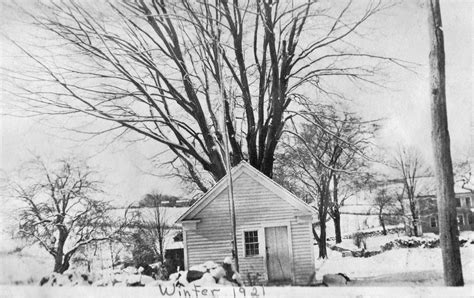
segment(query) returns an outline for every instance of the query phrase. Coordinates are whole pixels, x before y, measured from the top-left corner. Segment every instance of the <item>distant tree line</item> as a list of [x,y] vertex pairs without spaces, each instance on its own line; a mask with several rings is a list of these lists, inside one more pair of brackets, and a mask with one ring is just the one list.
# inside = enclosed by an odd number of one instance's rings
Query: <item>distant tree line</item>
[[180,197],[172,195],[158,193],[154,192],[146,195],[140,200],[139,200],[137,205],[132,206],[131,208],[154,208],[158,206],[163,207],[188,207],[192,205],[197,199],[184,199]]

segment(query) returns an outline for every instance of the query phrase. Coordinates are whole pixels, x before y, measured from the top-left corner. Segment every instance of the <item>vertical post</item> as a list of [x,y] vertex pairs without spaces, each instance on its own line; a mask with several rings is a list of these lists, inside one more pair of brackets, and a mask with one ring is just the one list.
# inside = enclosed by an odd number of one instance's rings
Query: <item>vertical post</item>
[[469,144],[470,152],[468,161],[470,165],[474,164],[474,104],[472,100],[470,103],[471,114],[470,129],[471,134],[470,137],[470,142]]
[[446,104],[445,79],[445,63],[444,40],[440,9],[439,0],[428,0],[428,28],[430,36],[430,52],[429,56],[430,72],[432,136],[432,142],[434,157],[435,173],[437,188],[437,197],[440,237],[440,243],[442,255],[444,276],[444,282],[446,286],[464,286],[458,236],[459,232],[457,226],[452,163],[450,149],[450,140],[448,128]]
[[[235,263],[235,268],[237,272],[239,272],[238,251],[236,231],[235,205],[234,200],[232,175],[231,171],[232,167],[229,152],[229,145],[226,115],[226,109],[228,108],[230,114],[230,106],[225,95],[223,83],[222,62],[222,48],[219,40],[217,40],[218,49],[219,53],[219,86],[220,96],[222,100],[222,108],[223,112],[222,114],[223,118],[222,122],[223,126],[223,133],[225,162],[226,172],[227,172],[228,186],[229,210],[231,222],[231,230],[233,251],[233,255]],[[219,15],[215,15],[218,21],[219,32],[221,32],[221,21]],[[218,4],[220,7],[220,0],[219,0]]]
[[[224,139],[225,154],[226,164],[226,168],[228,180],[228,189],[229,205],[231,221],[232,235],[232,239],[235,264],[236,271],[239,272],[238,252],[237,245],[236,227],[235,206],[233,192],[233,186],[231,169],[231,165],[228,147],[228,141],[227,130],[225,127],[224,130],[225,134]],[[224,114],[224,127],[225,125],[225,112]]]

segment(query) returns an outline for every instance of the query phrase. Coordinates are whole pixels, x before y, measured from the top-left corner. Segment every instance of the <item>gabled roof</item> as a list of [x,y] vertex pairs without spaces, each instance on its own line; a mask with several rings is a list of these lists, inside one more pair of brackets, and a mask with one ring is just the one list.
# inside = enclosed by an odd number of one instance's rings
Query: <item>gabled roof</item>
[[[242,161],[231,170],[233,182],[244,173],[247,173],[253,179],[261,184],[276,195],[290,204],[302,212],[309,213],[312,215],[315,213],[315,209],[310,206],[277,183],[262,173],[245,161]],[[204,208],[218,195],[227,188],[228,184],[227,174],[203,196],[190,207],[176,222],[179,223],[191,218]]]

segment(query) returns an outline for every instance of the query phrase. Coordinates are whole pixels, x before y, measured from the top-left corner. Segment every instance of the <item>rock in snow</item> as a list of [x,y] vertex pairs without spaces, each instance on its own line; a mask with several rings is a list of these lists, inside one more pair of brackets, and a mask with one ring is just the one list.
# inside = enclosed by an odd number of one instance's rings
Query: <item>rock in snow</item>
[[327,286],[346,286],[350,280],[348,276],[342,273],[337,273],[339,274],[327,274],[323,276],[323,284]]
[[137,268],[133,267],[134,266],[130,266],[128,267],[123,270],[125,273],[132,274],[137,274],[138,272]]
[[211,286],[216,284],[216,281],[214,277],[211,273],[204,273],[204,275],[199,279],[192,282],[190,283],[192,284],[202,286]]

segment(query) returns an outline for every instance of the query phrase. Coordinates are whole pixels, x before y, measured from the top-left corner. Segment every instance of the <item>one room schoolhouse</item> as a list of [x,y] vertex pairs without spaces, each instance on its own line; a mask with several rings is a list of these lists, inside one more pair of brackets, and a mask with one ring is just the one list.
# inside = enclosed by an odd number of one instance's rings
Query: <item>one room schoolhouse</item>
[[[307,284],[315,270],[312,231],[312,221],[314,214],[314,209],[295,196],[246,162],[242,162],[232,169],[233,192],[235,209],[237,245],[240,274],[247,285],[252,283],[267,284],[284,284],[303,285]],[[226,257],[232,256],[232,233],[228,191],[228,180],[226,176],[221,180],[176,221],[182,224],[184,248],[185,268],[189,268],[209,261],[220,262]]]

